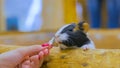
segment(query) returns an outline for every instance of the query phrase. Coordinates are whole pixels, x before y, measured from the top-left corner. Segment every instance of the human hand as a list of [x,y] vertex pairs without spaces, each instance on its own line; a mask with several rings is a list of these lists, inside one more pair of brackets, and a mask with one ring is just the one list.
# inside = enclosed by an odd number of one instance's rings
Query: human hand
[[49,47],[42,47],[39,45],[33,45],[35,46],[30,46],[16,49],[5,53],[0,54],[0,67],[3,68],[39,68],[42,64],[46,56],[48,56],[49,52]]

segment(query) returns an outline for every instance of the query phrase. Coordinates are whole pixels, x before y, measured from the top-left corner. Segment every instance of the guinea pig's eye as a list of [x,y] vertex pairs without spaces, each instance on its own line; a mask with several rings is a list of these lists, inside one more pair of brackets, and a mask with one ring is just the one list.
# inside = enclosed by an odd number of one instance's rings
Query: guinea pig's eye
[[73,29],[68,29],[68,31],[73,31]]

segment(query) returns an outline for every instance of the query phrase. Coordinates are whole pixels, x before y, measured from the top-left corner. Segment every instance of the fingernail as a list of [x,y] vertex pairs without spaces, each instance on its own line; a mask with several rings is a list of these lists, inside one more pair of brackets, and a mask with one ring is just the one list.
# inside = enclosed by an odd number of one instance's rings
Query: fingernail
[[50,45],[48,43],[44,43],[43,45],[42,43],[42,47],[45,47]]
[[43,50],[48,49],[48,46],[44,47],[43,46],[41,51],[45,51]]

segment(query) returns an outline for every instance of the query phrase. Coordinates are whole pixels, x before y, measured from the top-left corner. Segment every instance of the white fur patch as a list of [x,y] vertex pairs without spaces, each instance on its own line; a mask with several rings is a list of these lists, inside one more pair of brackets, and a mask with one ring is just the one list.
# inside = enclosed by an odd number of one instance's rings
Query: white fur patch
[[86,34],[90,41],[90,43],[88,44],[83,45],[81,48],[86,49],[95,49],[95,44],[94,43],[90,38],[88,33],[86,33]]
[[64,33],[60,35],[59,35],[58,39],[62,41],[64,40],[68,40],[68,36],[69,38],[68,34]]
[[95,46],[92,40],[91,39],[89,44],[82,45],[84,46],[80,47],[85,50],[88,49],[95,49]]

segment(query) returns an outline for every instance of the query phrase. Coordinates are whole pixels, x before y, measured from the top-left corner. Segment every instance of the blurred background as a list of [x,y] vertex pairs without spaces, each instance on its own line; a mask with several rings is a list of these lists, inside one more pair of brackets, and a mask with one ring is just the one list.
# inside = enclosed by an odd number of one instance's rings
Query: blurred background
[[88,32],[93,41],[94,41],[97,48],[101,48],[105,49],[106,48],[111,49],[116,49],[120,48],[120,24],[120,0],[0,0],[0,44],[9,45],[26,45],[41,44],[50,40],[53,35],[54,37],[54,34],[61,26],[74,22],[76,23],[82,20],[84,20],[90,24],[90,28],[89,32]]

